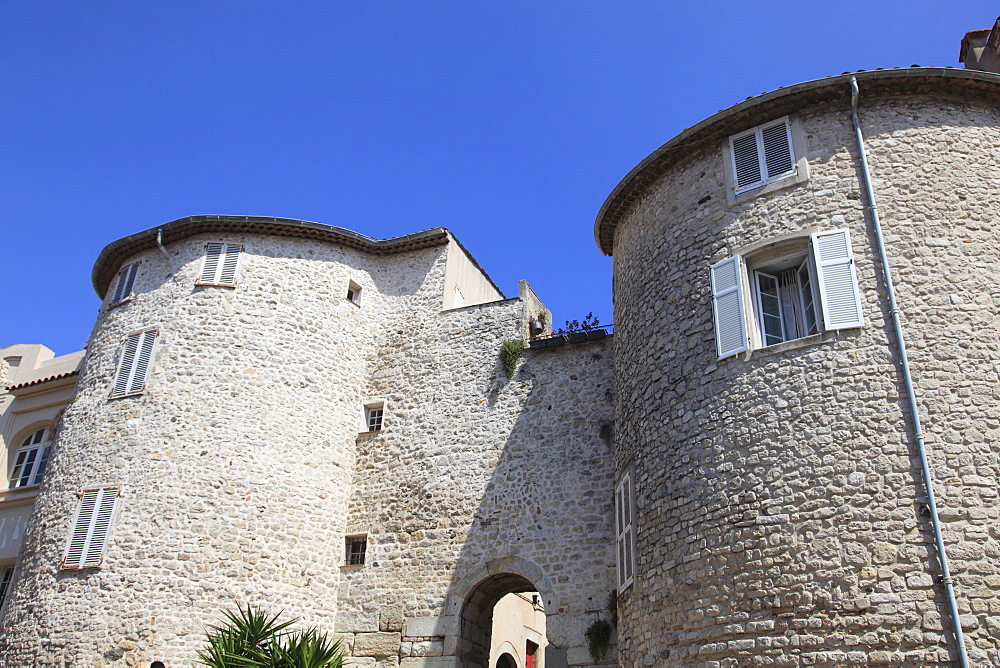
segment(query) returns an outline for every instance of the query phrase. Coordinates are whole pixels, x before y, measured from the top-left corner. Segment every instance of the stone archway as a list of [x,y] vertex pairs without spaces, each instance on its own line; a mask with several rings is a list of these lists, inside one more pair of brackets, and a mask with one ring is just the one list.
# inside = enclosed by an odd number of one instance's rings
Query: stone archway
[[487,668],[489,661],[494,607],[499,600],[510,593],[521,593],[537,591],[537,587],[525,577],[512,573],[500,573],[487,577],[479,582],[465,598],[461,613],[458,645],[457,650],[459,665],[463,668]]

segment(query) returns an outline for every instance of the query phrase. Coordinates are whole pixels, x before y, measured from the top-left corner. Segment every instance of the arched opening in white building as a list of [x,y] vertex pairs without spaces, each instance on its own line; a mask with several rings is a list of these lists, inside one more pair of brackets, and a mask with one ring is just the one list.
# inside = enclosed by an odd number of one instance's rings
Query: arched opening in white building
[[544,668],[543,654],[547,643],[545,636],[546,618],[542,598],[529,580],[516,574],[504,573],[491,576],[480,582],[466,597],[461,616],[461,634],[458,649],[460,664],[463,668]]

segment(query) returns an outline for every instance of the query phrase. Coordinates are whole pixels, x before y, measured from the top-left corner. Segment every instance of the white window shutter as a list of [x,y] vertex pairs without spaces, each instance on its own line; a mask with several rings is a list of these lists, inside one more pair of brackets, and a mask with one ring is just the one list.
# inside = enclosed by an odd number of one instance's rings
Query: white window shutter
[[762,183],[764,178],[760,160],[756,130],[734,137],[730,139],[734,179],[737,191],[748,189]]
[[243,245],[218,242],[213,242],[206,245],[206,253],[200,277],[198,283],[208,285],[235,287],[240,256],[243,250]]
[[142,393],[147,379],[158,330],[149,330],[127,336],[125,347],[117,369],[111,396],[116,397]]
[[122,268],[119,274],[117,283],[112,297],[111,304],[116,304],[124,300],[131,294],[134,281],[139,263],[137,262]]
[[739,256],[733,256],[712,266],[710,271],[717,352],[720,359],[745,351],[749,348],[745,308],[745,300],[742,276],[742,269]]
[[860,293],[857,280],[849,233],[847,229],[811,234],[812,249],[817,271],[817,281],[825,330],[835,330],[863,326],[863,317]]
[[778,123],[764,127],[760,130],[767,181],[774,180],[794,171],[794,158],[792,148],[790,127],[786,119]]
[[80,568],[95,568],[101,565],[120,491],[117,486],[86,489],[82,491],[80,504],[61,567],[67,569]]
[[630,475],[626,474],[616,489],[615,506],[616,510],[617,560],[618,586],[620,591],[631,583],[634,575],[634,527],[632,513],[632,492]]

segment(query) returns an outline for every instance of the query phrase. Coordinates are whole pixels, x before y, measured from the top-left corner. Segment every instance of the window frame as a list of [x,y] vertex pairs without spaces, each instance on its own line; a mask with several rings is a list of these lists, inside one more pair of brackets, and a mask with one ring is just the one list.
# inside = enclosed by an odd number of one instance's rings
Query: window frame
[[144,393],[154,356],[159,331],[156,327],[129,334],[125,338],[114,376],[109,397],[115,398],[140,395]]
[[111,531],[118,508],[121,491],[121,486],[116,484],[86,487],[78,493],[79,501],[60,565],[61,570],[78,570],[99,568],[103,565],[105,552],[110,541]]
[[[344,561],[343,566],[348,567],[364,566],[367,562],[368,544],[368,533],[361,533],[359,534],[351,534],[345,535],[345,544]],[[357,545],[361,545],[360,551],[355,552],[353,548]]]
[[[237,285],[243,256],[245,252],[245,245],[222,241],[206,243],[200,271],[195,284],[201,286],[230,287],[234,289]],[[222,280],[231,274],[231,281],[227,282]]]
[[[8,479],[8,489],[21,489],[41,484],[47,464],[51,454],[52,445],[51,438],[51,424],[30,432],[15,452]],[[29,452],[36,455],[28,462]],[[41,438],[33,442],[31,441],[41,433]],[[17,475],[18,484],[14,483]],[[27,482],[19,482],[27,478]],[[24,454],[23,461],[20,455]],[[26,467],[28,472],[24,473]]]
[[136,261],[122,267],[119,272],[115,287],[111,294],[111,298],[109,302],[109,306],[116,306],[131,300],[134,294],[133,289],[135,280],[140,262]]
[[[762,195],[808,181],[809,177],[808,162],[805,158],[807,148],[803,139],[803,129],[796,114],[789,115],[763,123],[730,136],[722,144],[723,161],[722,166],[726,181],[727,205],[733,206],[753,199]],[[791,168],[783,172],[771,175],[766,172],[765,159],[762,136],[764,131],[781,123],[785,123],[787,143]],[[754,135],[754,146],[760,177],[757,181],[747,183],[740,187],[738,181],[737,150],[734,143],[749,135]]]
[[[723,359],[753,349],[765,349],[777,344],[804,339],[811,335],[788,337],[788,319],[781,317],[783,341],[767,344],[757,274],[768,274],[767,267],[790,257],[805,256],[795,269],[799,273],[805,265],[808,274],[815,330],[819,334],[864,326],[863,298],[857,278],[855,257],[848,227],[840,229],[802,233],[766,242],[726,258],[710,267],[710,290],[713,307],[713,321],[718,359]],[[765,248],[797,244],[804,241],[805,250],[789,249],[787,253],[764,260],[760,259],[759,252]],[[796,295],[800,302],[805,298],[801,281]],[[803,315],[807,309],[803,303]],[[802,323],[808,327],[808,319]]]
[[[360,416],[360,426],[359,435],[381,433],[384,428],[388,402],[383,398],[368,398],[362,402],[362,408]],[[378,414],[375,418],[376,428],[372,428],[372,417],[374,412]]]
[[[733,135],[729,139],[730,154],[734,189],[737,195],[795,175],[797,170],[795,151],[789,117],[785,116]],[[781,125],[784,129],[784,146],[787,150],[789,167],[774,174],[769,170],[768,150],[768,144],[764,133]],[[757,160],[758,178],[740,186],[740,161],[736,144],[750,136],[754,136],[754,147]]]
[[360,307],[361,301],[362,287],[354,281],[350,280],[348,285],[346,299],[351,303]]
[[17,563],[1,567],[3,569],[0,575],[0,610],[2,610],[6,604],[12,589],[16,573]]

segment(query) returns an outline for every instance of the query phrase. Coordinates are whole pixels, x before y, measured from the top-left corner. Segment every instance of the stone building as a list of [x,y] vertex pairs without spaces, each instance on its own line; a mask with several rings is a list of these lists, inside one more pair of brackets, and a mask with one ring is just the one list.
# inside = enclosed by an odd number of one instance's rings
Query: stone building
[[[490,662],[493,605],[511,593],[537,592],[544,617],[544,666],[593,665],[586,632],[617,614],[617,637],[602,662],[623,665],[909,665],[996,664],[1000,647],[1000,415],[998,411],[1000,203],[1000,75],[968,70],[905,68],[831,77],[774,91],[724,110],[670,140],[631,171],[606,200],[594,228],[599,247],[614,259],[616,333],[546,339],[552,316],[525,282],[509,300],[444,228],[378,241],[343,229],[288,219],[218,216],[187,217],[111,243],[98,258],[92,278],[103,304],[55,440],[2,618],[4,659],[12,665],[187,665],[223,606],[249,601],[337,632],[355,665],[480,666]],[[520,339],[530,344],[510,379],[499,360],[502,342]],[[528,654],[513,646],[500,657],[523,668]]]

